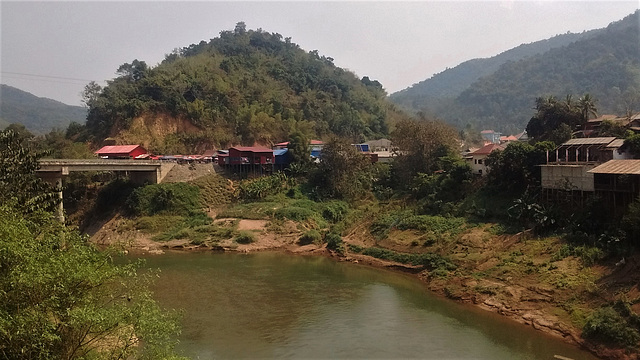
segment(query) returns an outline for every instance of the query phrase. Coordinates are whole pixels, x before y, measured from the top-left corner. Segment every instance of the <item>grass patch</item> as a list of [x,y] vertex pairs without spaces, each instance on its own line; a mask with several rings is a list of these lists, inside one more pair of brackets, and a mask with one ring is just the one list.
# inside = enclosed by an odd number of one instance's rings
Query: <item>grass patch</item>
[[200,190],[200,197],[204,205],[219,205],[231,203],[233,199],[233,194],[228,180],[221,176],[216,174],[204,176],[190,182],[191,185],[197,186]]
[[166,231],[172,228],[185,221],[185,218],[182,216],[170,215],[155,215],[153,216],[144,216],[137,219],[135,223],[135,228],[143,233],[152,234]]
[[372,224],[370,229],[372,234],[379,240],[386,238],[392,229],[405,230],[416,230],[442,237],[445,235],[452,236],[459,234],[466,228],[466,219],[459,217],[450,217],[423,215],[416,215],[408,211],[399,211],[386,214],[379,218]]

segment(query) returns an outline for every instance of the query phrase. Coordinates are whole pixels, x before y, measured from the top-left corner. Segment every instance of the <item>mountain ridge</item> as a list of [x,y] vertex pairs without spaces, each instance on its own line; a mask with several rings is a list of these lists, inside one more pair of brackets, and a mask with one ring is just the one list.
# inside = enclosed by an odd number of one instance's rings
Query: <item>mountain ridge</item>
[[79,106],[74,106],[65,104],[59,101],[43,97],[39,97],[26,91],[4,84],[0,84],[0,128],[3,128],[12,123],[16,123],[24,125],[27,129],[37,135],[41,135],[49,132],[54,129],[66,129],[71,122],[84,123],[86,119],[87,109]]

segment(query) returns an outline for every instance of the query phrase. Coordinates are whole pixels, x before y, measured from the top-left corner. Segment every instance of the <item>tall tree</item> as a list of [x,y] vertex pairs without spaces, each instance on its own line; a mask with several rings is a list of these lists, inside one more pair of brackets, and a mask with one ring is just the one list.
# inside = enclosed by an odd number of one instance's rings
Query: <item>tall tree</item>
[[0,204],[10,204],[26,216],[39,210],[53,210],[60,201],[54,189],[35,175],[38,165],[38,160],[43,154],[29,149],[23,144],[21,136],[13,130],[5,130],[0,133]]
[[597,117],[596,99],[594,99],[591,95],[587,93],[579,99],[578,106],[580,113],[582,117],[582,129],[584,129],[587,123],[591,116]]
[[391,135],[394,147],[398,149],[398,154],[392,166],[394,176],[399,186],[408,186],[416,174],[421,173],[430,174],[437,170],[442,170],[438,159],[456,152],[458,139],[458,134],[454,128],[439,121],[424,119],[420,121],[402,120],[397,123],[394,131]]

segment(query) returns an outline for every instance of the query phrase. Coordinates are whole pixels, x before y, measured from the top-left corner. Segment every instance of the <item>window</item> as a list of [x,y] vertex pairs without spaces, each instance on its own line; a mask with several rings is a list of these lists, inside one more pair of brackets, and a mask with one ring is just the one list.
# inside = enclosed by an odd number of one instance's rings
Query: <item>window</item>
[[479,159],[477,163],[481,165],[482,165],[482,159]]

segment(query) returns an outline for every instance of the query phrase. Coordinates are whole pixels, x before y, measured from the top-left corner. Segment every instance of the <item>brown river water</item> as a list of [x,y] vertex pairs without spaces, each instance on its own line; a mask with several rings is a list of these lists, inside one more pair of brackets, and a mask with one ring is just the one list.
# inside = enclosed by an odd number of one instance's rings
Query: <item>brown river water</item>
[[596,359],[590,354],[524,325],[512,322],[495,314],[438,297],[428,291],[420,281],[410,276],[350,263],[344,263],[321,257],[295,256],[271,252],[244,254],[179,252],[147,257],[146,267],[160,270],[160,276],[154,287],[157,299],[165,308],[184,309],[182,321],[183,329],[177,352],[193,359],[277,358],[282,359],[552,359],[557,355],[573,359]]

